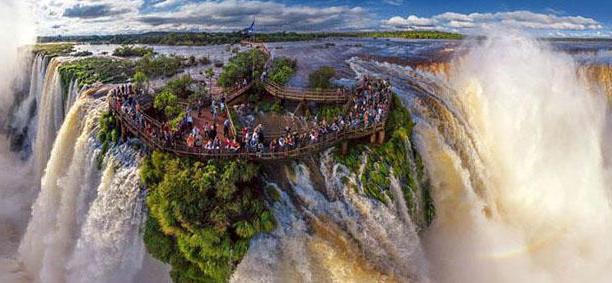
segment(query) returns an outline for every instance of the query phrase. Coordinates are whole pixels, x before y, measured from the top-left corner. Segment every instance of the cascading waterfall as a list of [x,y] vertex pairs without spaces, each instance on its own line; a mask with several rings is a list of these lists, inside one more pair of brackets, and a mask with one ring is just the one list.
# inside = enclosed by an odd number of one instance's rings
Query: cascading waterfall
[[471,48],[467,55],[451,64],[448,81],[407,67],[390,64],[352,60],[363,72],[390,75],[396,90],[408,104],[416,122],[414,138],[432,182],[437,218],[423,236],[434,281],[445,282],[608,282],[612,276],[609,267],[612,263],[612,210],[610,206],[610,152],[604,150],[611,137],[605,126],[606,108],[605,95],[593,95],[592,88],[580,74],[579,67],[570,56],[554,52],[544,43],[511,33],[506,37],[493,36]]
[[[59,68],[63,60],[59,58],[52,58],[47,69],[47,73],[44,80],[42,91],[40,94],[37,110],[38,108],[36,127],[36,133],[33,152],[34,162],[34,173],[42,177],[46,165],[51,153],[52,146],[58,131],[62,125],[65,113],[65,109],[69,109],[68,104],[64,102],[64,98],[60,73]],[[71,96],[77,97],[73,94],[74,86],[71,82]]]
[[36,104],[40,97],[40,95],[43,91],[43,86],[49,61],[48,57],[42,54],[38,54],[34,57],[31,69],[30,82],[30,86],[28,94],[19,104],[10,117],[10,127],[12,131],[11,134],[26,155],[30,153],[31,149],[31,142],[34,138],[35,130],[36,125],[33,125],[37,119],[34,119],[37,108]]
[[[263,235],[253,240],[250,250],[232,278],[234,282],[405,282],[427,282],[427,266],[416,230],[410,218],[401,212],[407,210],[402,197],[398,205],[403,207],[398,211],[359,194],[341,181],[348,177],[353,183],[357,182],[344,166],[334,163],[329,152],[323,155],[320,169],[324,178],[325,188],[320,188],[324,193],[317,190],[311,179],[310,170],[303,164],[295,164],[290,175],[291,190],[300,205],[296,208],[285,192],[281,193],[281,201],[274,205],[274,214],[279,222],[279,228],[270,235]],[[335,200],[328,199],[331,194]]]
[[96,141],[97,120],[106,108],[105,99],[96,99],[84,96],[78,99],[71,108],[59,132],[43,177],[41,190],[32,210],[32,217],[19,249],[19,255],[27,273],[37,282],[111,282],[121,280],[126,281],[138,271],[144,253],[143,244],[138,231],[142,221],[143,199],[141,193],[137,168],[140,156],[126,145],[109,153],[101,177],[97,167],[96,157],[99,153],[100,146]]

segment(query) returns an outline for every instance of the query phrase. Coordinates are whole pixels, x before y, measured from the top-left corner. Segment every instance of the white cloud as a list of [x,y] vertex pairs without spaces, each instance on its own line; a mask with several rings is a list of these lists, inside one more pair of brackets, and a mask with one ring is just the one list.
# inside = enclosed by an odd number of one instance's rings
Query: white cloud
[[412,15],[409,16],[405,18],[404,18],[397,16],[393,17],[386,21],[386,24],[389,25],[396,27],[428,27],[433,26],[435,22],[433,19],[429,18],[422,18]]
[[399,6],[403,4],[403,0],[383,0],[384,3],[395,6]]
[[[39,4],[39,13],[41,26],[39,34],[102,34],[129,33],[151,31],[234,31],[248,26],[255,17],[257,30],[264,31],[292,31],[341,30],[362,29],[376,23],[363,8],[343,6],[315,7],[304,5],[290,5],[268,1],[257,1],[235,0],[193,2],[189,3],[179,0],[167,0],[151,5],[148,13],[143,14],[139,11],[143,4],[143,0],[67,0],[60,3],[55,0],[42,0]],[[92,6],[103,7],[103,11],[88,8]],[[182,2],[187,4],[175,5]]]
[[405,18],[396,16],[383,21],[383,26],[393,28],[402,29],[406,28],[419,29],[423,28],[430,29],[433,25],[436,29],[445,30],[454,30],[458,29],[462,31],[473,29],[485,28],[492,25],[503,25],[515,28],[519,28],[537,30],[550,30],[573,31],[598,30],[603,28],[602,24],[593,19],[579,16],[560,16],[553,14],[544,14],[527,11],[514,11],[512,12],[484,13],[477,13],[465,14],[450,12],[443,13],[429,18],[422,18],[412,15]]

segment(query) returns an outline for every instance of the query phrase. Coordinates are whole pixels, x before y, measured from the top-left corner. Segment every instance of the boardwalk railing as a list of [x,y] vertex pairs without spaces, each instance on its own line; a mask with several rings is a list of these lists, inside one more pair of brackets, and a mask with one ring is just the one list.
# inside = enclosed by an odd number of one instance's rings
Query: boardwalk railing
[[281,86],[267,79],[264,83],[264,87],[270,95],[283,99],[297,101],[310,101],[322,103],[345,103],[349,98],[349,96],[345,90],[338,89],[334,90],[322,90],[299,88]]
[[[348,95],[345,90],[324,90],[289,87],[283,86],[269,80],[263,80],[264,87],[269,94],[276,97],[287,100],[300,101],[310,101],[322,103],[345,103],[348,99]],[[264,43],[261,43],[249,41],[243,41],[240,43],[250,45],[254,48],[260,49],[268,56],[268,60],[266,63],[266,69],[271,64],[272,60],[271,52]]]
[[364,138],[384,129],[387,116],[385,115],[381,121],[370,126],[357,128],[346,128],[337,132],[321,135],[318,141],[314,143],[308,143],[302,144],[292,149],[258,152],[249,150],[242,148],[238,150],[224,149],[206,149],[202,147],[190,147],[181,139],[176,140],[172,143],[168,143],[162,140],[161,135],[162,124],[141,111],[139,114],[145,123],[148,123],[151,129],[155,134],[147,134],[141,125],[140,127],[131,115],[122,111],[120,107],[115,107],[115,98],[109,96],[109,105],[112,112],[119,120],[120,124],[127,130],[151,148],[174,154],[180,156],[197,158],[202,160],[215,159],[234,159],[239,158],[256,161],[257,160],[278,160],[298,158],[321,151],[344,141],[355,139]]

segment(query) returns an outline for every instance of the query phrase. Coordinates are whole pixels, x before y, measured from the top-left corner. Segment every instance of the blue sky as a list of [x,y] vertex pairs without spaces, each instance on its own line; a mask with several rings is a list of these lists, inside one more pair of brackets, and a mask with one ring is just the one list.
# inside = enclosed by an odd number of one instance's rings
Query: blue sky
[[352,1],[348,0],[312,1],[280,0],[269,1],[227,0],[68,0],[35,0],[39,34],[45,35],[66,34],[101,34],[132,33],[152,31],[231,31],[247,26],[255,17],[259,31],[341,31],[364,30],[402,30],[406,29],[425,30],[443,30],[476,35],[484,29],[500,25],[526,30],[540,35],[561,36],[597,36],[610,37],[612,33],[612,1],[595,1],[591,0],[575,1],[521,0],[509,1],[491,0],[422,1],[410,0]]

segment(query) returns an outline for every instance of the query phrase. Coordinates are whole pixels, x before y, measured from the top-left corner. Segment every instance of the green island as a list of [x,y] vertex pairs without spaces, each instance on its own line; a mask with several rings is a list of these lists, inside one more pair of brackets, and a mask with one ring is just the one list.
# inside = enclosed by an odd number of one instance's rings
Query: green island
[[147,249],[155,257],[172,265],[171,276],[175,282],[227,282],[233,270],[247,252],[250,239],[258,233],[272,232],[276,225],[275,220],[266,203],[265,192],[262,182],[258,177],[260,169],[256,164],[241,161],[211,162],[205,163],[184,158],[178,158],[165,153],[153,152],[143,163],[140,170],[143,181],[149,191],[146,202],[149,209],[149,217],[146,224],[144,238]]
[[[277,227],[276,219],[269,208],[279,199],[279,191],[266,183],[262,176],[274,175],[264,161],[236,159],[220,160],[213,158],[205,160],[196,156],[180,156],[147,146],[151,149],[139,167],[142,182],[147,191],[146,202],[149,216],[143,229],[145,245],[152,256],[171,266],[171,277],[176,282],[227,282],[233,272],[248,250],[251,239],[259,233],[270,233]],[[391,178],[396,178],[410,213],[421,227],[430,224],[436,212],[425,179],[421,160],[414,152],[410,140],[413,125],[410,115],[397,96],[392,93],[389,112],[383,130],[389,135],[380,143],[366,144],[363,138],[348,141],[350,150],[334,150],[333,157],[336,162],[345,165],[356,179],[342,179],[347,187],[364,196],[388,206],[392,206]],[[172,131],[180,131],[188,114],[193,115],[194,109],[186,110],[184,103],[193,104],[199,101],[216,99],[207,87],[194,87],[198,83],[189,75],[176,76],[184,68],[200,62],[181,57],[158,55],[148,52],[139,59],[130,60],[107,57],[90,57],[73,60],[60,65],[63,86],[77,79],[81,85],[132,82],[137,92],[152,78],[166,79],[165,85],[152,94],[152,106],[150,114],[171,126]],[[257,117],[266,117],[271,113],[282,116],[305,107],[304,114],[312,120],[313,114],[319,119],[332,121],[345,112],[346,105],[321,102],[312,107],[286,102],[264,93],[268,80],[279,85],[284,85],[297,73],[298,63],[294,60],[286,57],[270,58],[264,50],[254,49],[237,53],[223,67],[216,83],[224,89],[232,89],[246,81],[256,80],[267,72],[267,78],[258,82],[243,95],[245,99],[240,102],[252,105]],[[112,147],[125,141],[124,119],[109,111],[100,116],[97,137],[102,151],[97,161],[101,166],[105,154]],[[309,88],[324,93],[338,87],[331,82],[336,73],[332,66],[323,66],[309,74]],[[237,107],[230,107],[228,118],[239,132],[248,126],[241,125]],[[415,164],[405,163],[407,155]],[[291,159],[301,161],[300,156]]]
[[35,54],[46,56],[50,57],[65,56],[69,55],[75,51],[74,47],[74,43],[66,43],[60,42],[62,43],[57,43],[37,44],[32,47],[32,53]]
[[113,56],[124,57],[142,57],[148,54],[153,54],[154,52],[153,48],[147,47],[141,47],[129,45],[123,45],[113,51]]

